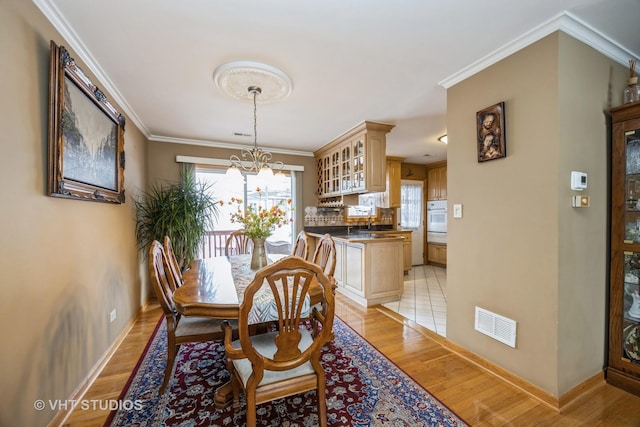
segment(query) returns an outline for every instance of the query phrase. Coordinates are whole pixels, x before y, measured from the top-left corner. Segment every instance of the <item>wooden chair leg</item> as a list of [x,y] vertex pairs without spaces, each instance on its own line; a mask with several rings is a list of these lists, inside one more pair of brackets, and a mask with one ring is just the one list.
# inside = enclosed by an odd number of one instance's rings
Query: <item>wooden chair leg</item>
[[324,378],[321,379],[318,375],[318,382],[317,393],[318,403],[317,401],[318,409],[318,422],[321,427],[327,427],[327,419],[326,396],[326,392],[325,388],[326,384]]
[[165,369],[165,373],[164,377],[163,382],[159,390],[159,394],[161,395],[163,394],[171,376],[174,368],[175,360],[178,350],[179,346],[176,346],[173,342],[169,342],[167,350],[167,364]]
[[253,393],[246,391],[245,394],[247,404],[246,413],[246,419],[247,427],[256,427],[256,421],[257,417],[256,410],[256,401],[255,390]]

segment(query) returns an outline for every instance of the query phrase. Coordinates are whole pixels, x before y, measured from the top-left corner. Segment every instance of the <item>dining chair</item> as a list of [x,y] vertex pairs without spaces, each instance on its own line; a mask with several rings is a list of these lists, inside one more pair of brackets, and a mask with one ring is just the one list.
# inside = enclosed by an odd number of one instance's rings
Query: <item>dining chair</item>
[[[334,276],[336,265],[336,251],[335,242],[328,232],[320,238],[317,245],[312,258],[312,262],[316,264],[322,268],[324,273],[332,279],[332,291],[334,295],[337,287]],[[315,307],[323,316],[326,313],[325,300],[325,294],[320,286],[312,285],[309,291],[311,307]],[[314,333],[317,333],[318,327],[317,319],[312,318],[311,321]]]
[[296,238],[293,251],[293,255],[295,255],[307,260],[309,253],[309,238],[308,234],[304,231],[300,231]]
[[326,275],[333,276],[335,272],[336,264],[336,251],[335,242],[329,233],[327,233],[321,237],[317,245],[312,258],[312,262],[320,266]]
[[[155,240],[150,247],[148,265],[150,275],[154,290],[165,316],[167,333],[167,364],[165,370],[164,378],[159,390],[159,394],[163,393],[173,372],[176,357],[182,344],[196,342],[205,342],[223,339],[224,335],[222,328],[222,320],[207,318],[181,316],[176,310],[173,300],[173,289],[168,276],[169,261],[161,243]],[[227,325],[233,325],[227,321]]]
[[243,230],[236,230],[230,234],[226,241],[225,246],[225,255],[235,255],[246,254],[250,253],[250,239],[246,235]]
[[[317,393],[318,421],[321,426],[327,425],[325,372],[320,362],[322,348],[329,341],[334,318],[335,302],[331,290],[332,282],[319,266],[295,256],[289,256],[259,270],[252,281],[245,290],[238,321],[239,340],[233,341],[233,328],[225,323],[225,347],[228,369],[231,374],[234,410],[239,409],[239,398],[240,388],[244,391],[246,399],[246,424],[250,427],[256,426],[256,406],[265,402],[315,389]],[[249,314],[254,304],[254,297],[261,298],[267,291],[273,295],[277,309],[277,330],[251,336]],[[316,283],[322,287],[327,295],[326,302],[327,310],[326,315],[322,316],[323,326],[319,334],[314,335],[303,320],[304,314],[303,302],[311,285]]]
[[173,291],[180,287],[184,282],[182,275],[182,271],[176,256],[169,236],[165,234],[164,241],[164,249],[166,257],[168,261],[169,273],[170,271],[169,279]]

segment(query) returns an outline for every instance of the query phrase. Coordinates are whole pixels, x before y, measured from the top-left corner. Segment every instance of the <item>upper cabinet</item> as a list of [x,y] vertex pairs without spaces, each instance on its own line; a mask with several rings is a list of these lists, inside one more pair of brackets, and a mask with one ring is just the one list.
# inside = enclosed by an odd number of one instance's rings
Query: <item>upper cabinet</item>
[[429,201],[434,200],[447,200],[447,164],[429,168],[427,169],[427,198]]
[[397,208],[401,207],[401,162],[405,159],[398,157],[387,157],[386,164],[386,187],[385,192],[375,193],[375,206],[385,208]]
[[314,153],[317,166],[317,190],[319,198],[331,197],[341,195],[385,191],[386,185],[386,134],[395,126],[374,122],[365,121],[341,135]]

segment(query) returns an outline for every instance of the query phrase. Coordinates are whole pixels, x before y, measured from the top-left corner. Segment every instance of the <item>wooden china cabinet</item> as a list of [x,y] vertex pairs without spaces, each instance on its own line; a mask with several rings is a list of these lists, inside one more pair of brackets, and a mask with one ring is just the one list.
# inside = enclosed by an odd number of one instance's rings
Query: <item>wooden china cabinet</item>
[[611,249],[609,295],[609,322],[607,382],[635,394],[640,395],[640,102],[635,102],[611,109],[612,131],[611,194]]

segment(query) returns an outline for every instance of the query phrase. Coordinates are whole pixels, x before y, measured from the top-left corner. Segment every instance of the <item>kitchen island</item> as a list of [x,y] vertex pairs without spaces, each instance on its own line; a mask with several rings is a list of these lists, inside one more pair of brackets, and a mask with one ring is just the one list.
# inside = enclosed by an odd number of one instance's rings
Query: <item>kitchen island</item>
[[[399,300],[403,292],[403,254],[404,240],[403,236],[380,234],[373,232],[357,232],[349,234],[331,234],[336,246],[336,267],[334,275],[338,286],[338,291],[359,304],[366,307]],[[310,233],[310,253],[313,253],[317,242],[323,235],[315,233]]]

